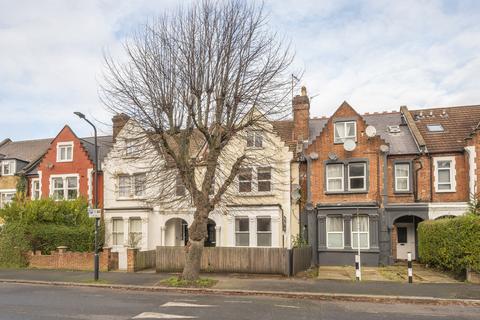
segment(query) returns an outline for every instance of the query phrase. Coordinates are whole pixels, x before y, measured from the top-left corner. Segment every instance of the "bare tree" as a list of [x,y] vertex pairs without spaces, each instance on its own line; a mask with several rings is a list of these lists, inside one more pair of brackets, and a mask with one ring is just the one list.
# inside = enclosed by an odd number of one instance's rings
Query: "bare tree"
[[[289,108],[290,78],[287,72],[293,58],[288,45],[284,45],[275,33],[269,31],[263,7],[239,0],[226,1],[201,1],[187,8],[179,8],[148,23],[124,45],[128,60],[119,62],[107,55],[105,80],[102,86],[102,100],[112,112],[126,114],[140,126],[145,134],[145,138],[163,160],[151,161],[150,170],[160,184],[165,178],[165,174],[178,175],[189,194],[192,205],[195,209],[193,222],[189,229],[189,242],[186,248],[186,262],[182,277],[191,281],[199,277],[200,264],[209,213],[219,205],[242,167],[251,160],[244,152],[227,152],[227,146],[249,129],[263,126],[266,117],[273,119],[283,117]],[[229,166],[218,165],[227,158]],[[196,173],[201,166],[201,179]]]

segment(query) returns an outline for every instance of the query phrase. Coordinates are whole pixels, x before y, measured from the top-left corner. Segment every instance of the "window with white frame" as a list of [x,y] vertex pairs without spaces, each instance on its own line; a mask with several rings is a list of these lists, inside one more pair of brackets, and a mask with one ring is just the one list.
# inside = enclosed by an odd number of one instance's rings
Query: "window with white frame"
[[36,200],[40,199],[40,180],[38,179],[32,179],[31,194],[31,196],[32,200]]
[[0,161],[0,175],[7,176],[14,175],[15,171],[15,160],[3,160],[5,161]]
[[61,142],[57,143],[57,162],[68,162],[73,161],[73,142]]
[[261,132],[259,131],[249,131],[247,134],[247,147],[250,148],[262,148],[263,146],[263,136]]
[[271,181],[272,175],[271,171],[272,171],[271,167],[261,167],[257,168],[257,173],[258,191],[261,192],[267,192],[271,191]]
[[258,217],[257,220],[257,246],[262,247],[270,247],[272,244],[272,239],[271,218],[269,217]]
[[126,139],[125,142],[125,156],[130,157],[137,156],[138,154],[138,150],[139,150],[136,139]]
[[138,174],[128,175],[126,174],[118,175],[118,198],[133,198],[131,197],[140,198],[145,195],[146,185],[146,173],[136,173]]
[[360,249],[369,249],[369,217],[360,215],[361,216],[354,216],[351,221],[352,225],[351,224],[352,234],[352,248],[358,249],[358,244],[360,240]]
[[253,177],[252,172],[252,168],[241,168],[239,171],[238,177],[239,181],[239,192],[241,193],[252,192],[252,179]]
[[356,141],[356,122],[354,121],[340,121],[334,123],[334,143],[343,143],[348,139],[352,139]]
[[123,246],[124,244],[124,222],[122,218],[113,218],[112,221],[112,244],[116,246]]
[[121,198],[127,198],[131,196],[131,180],[129,175],[119,175],[118,178],[118,197]]
[[327,164],[326,169],[326,188],[328,192],[340,191],[344,191],[344,165],[342,164]]
[[406,192],[410,190],[410,164],[408,163],[396,163],[394,167],[395,171],[395,191],[400,192]]
[[134,193],[135,197],[141,197],[145,196],[146,184],[146,174],[144,173],[139,173],[141,174],[137,174],[133,175]]
[[60,177],[51,177],[51,196],[56,200],[62,200],[64,199],[69,200],[73,200],[78,198],[78,187],[79,189],[78,180],[78,176],[62,176]]
[[185,196],[186,192],[186,188],[180,175],[178,175],[176,176],[175,185],[175,195],[179,197],[184,196]]
[[454,176],[455,164],[453,156],[448,158],[435,158],[435,168],[436,192],[451,192],[455,191],[455,174]]
[[247,217],[236,217],[235,220],[235,245],[238,246],[249,246],[250,242],[249,240],[250,236],[249,231],[249,218]]
[[366,190],[366,163],[349,163],[348,166],[348,187],[349,191],[359,191]]
[[343,249],[344,245],[344,222],[342,216],[327,216],[326,222],[327,236],[327,248],[332,249]]
[[139,218],[131,218],[129,221],[129,245],[135,248],[137,248],[141,246],[142,234],[142,220]]
[[0,193],[0,208],[2,208],[6,205],[12,202],[15,195],[15,193],[13,190],[12,192],[8,191],[10,192],[4,192]]

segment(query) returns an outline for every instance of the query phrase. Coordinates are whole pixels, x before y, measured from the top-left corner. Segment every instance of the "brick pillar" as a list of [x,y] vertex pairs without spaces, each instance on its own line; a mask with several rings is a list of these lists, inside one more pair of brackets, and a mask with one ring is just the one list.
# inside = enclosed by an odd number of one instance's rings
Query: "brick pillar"
[[135,263],[137,254],[139,250],[140,249],[134,248],[127,248],[127,272],[136,272],[136,267]]
[[66,263],[64,255],[65,255],[67,251],[67,247],[65,246],[61,246],[57,247],[57,255],[56,268],[60,269],[64,269]]
[[100,255],[100,270],[103,271],[109,271],[110,269],[111,250],[111,248],[109,247],[104,247],[103,250]]
[[391,230],[391,239],[392,249],[391,247],[392,255],[393,259],[395,260],[397,256],[397,228],[394,224]]

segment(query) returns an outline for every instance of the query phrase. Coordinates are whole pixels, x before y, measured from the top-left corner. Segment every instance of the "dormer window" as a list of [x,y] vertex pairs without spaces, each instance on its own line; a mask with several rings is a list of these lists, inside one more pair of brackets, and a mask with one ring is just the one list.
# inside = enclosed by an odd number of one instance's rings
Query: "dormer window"
[[356,122],[354,121],[340,121],[334,123],[334,143],[343,143],[348,139],[352,139],[356,142]]
[[247,133],[247,147],[250,148],[262,148],[263,146],[263,136],[261,132],[259,131],[251,131]]
[[427,125],[427,128],[429,132],[444,132],[444,129],[442,125],[440,124],[430,124],[432,125]]
[[0,174],[4,176],[14,175],[15,169],[15,161],[13,160],[6,160],[4,161],[0,161],[0,166],[1,164],[0,170]]
[[73,161],[73,142],[59,142],[61,143],[57,143],[57,162],[69,162]]

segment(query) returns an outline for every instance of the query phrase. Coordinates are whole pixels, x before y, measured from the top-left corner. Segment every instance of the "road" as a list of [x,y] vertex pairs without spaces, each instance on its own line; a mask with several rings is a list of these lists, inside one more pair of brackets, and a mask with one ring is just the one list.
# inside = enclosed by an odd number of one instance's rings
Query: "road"
[[0,320],[30,319],[34,320],[53,319],[99,320],[156,319],[260,319],[264,320],[271,319],[279,320],[288,319],[331,319],[340,320],[344,319],[367,320],[386,319],[390,320],[457,319],[478,319],[480,308],[456,306],[430,306],[395,304],[385,304],[296,300],[265,297],[249,297],[202,295],[191,295],[129,291],[95,288],[66,287],[0,283]]

